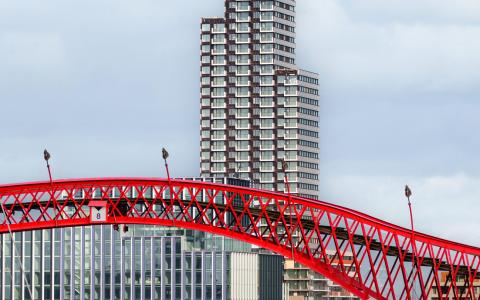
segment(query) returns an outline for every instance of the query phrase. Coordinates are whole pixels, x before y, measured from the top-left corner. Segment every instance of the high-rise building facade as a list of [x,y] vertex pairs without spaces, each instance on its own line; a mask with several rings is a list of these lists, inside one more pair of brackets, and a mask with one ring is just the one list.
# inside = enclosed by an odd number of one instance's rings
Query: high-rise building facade
[[290,183],[291,193],[312,198],[318,198],[319,130],[319,109],[318,78],[317,74],[299,69],[295,63],[295,0],[264,1],[266,0],[225,0],[225,17],[203,18],[201,24],[201,175],[209,177],[222,177],[235,176],[253,181],[256,187],[271,190],[286,191],[282,169],[282,160],[288,162],[286,172]]

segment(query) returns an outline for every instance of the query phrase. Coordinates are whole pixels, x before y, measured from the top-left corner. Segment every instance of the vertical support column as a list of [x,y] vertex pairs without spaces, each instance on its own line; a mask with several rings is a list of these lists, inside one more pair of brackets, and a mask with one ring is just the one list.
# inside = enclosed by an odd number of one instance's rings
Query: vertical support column
[[0,295],[1,299],[4,299],[5,291],[5,267],[4,269],[5,263],[5,256],[6,258],[5,252],[5,248],[4,239],[5,235],[3,234],[1,235],[0,236],[0,247],[2,255],[1,254],[0,267],[1,272],[0,276],[1,278]]
[[161,250],[160,248],[161,256],[161,300],[166,300],[166,295],[165,276],[165,264],[166,260],[165,251],[165,237],[162,237],[161,240]]
[[97,226],[90,226],[88,227],[87,227],[90,232],[90,270],[89,274],[90,278],[90,300],[95,300],[94,296],[95,286],[95,234],[95,227]]
[[211,253],[212,257],[212,262],[211,266],[212,272],[211,276],[212,278],[212,291],[211,300],[216,300],[216,253],[214,249]]
[[24,265],[25,267],[25,242],[24,244],[25,238],[25,232],[21,232],[21,240],[20,255],[22,267],[20,271],[22,273],[20,274],[21,278],[20,286],[21,286],[20,296],[22,300],[26,298],[27,297],[25,294],[25,278],[26,280],[25,270]]
[[171,299],[176,299],[176,239],[178,238],[172,237],[171,238],[171,248],[170,246],[171,252]]
[[54,283],[55,277],[55,249],[56,231],[57,229],[53,228],[49,230],[51,231],[50,238],[50,288],[51,292],[50,295],[50,299],[53,300],[58,299],[55,294],[55,281]]
[[140,249],[141,261],[141,300],[145,300],[145,255],[144,251],[145,247],[145,237],[141,237],[141,245]]
[[60,266],[59,270],[60,270],[59,297],[60,299],[64,299],[64,273],[65,267],[64,262],[65,252],[64,248],[65,242],[65,230],[64,228],[60,228]]
[[155,283],[156,277],[155,258],[156,251],[155,246],[155,239],[152,237],[150,237],[151,245],[151,254],[150,258],[151,274],[151,295],[150,300],[154,300],[155,298]]
[[201,274],[201,282],[202,280],[201,287],[201,299],[204,300],[206,299],[206,253],[207,252],[203,251],[201,253],[201,263],[202,267]]
[[115,288],[116,290],[115,281],[115,271],[116,271],[115,267],[115,263],[117,260],[115,258],[116,252],[116,248],[115,231],[111,226],[110,228],[110,279],[110,300],[114,300],[115,298]]
[[80,227],[80,288],[79,292],[80,296],[80,300],[85,300],[84,288],[85,284],[85,247],[81,245],[85,245],[85,227]]
[[196,251],[192,251],[191,254],[191,295],[191,299],[197,299],[196,294],[196,263],[195,265],[196,259]]
[[131,265],[130,272],[130,299],[134,300],[136,299],[135,288],[136,269],[135,262],[135,245],[136,239],[132,235],[131,239],[130,248],[130,267]]
[[74,227],[69,228],[70,232],[71,230],[70,241],[71,247],[70,270],[70,298],[71,300],[75,300],[75,251],[75,238],[76,240]]
[[181,299],[185,299],[185,292],[186,288],[185,279],[185,270],[186,266],[185,261],[186,258],[185,251],[182,250],[184,249],[180,249],[181,251],[181,278],[180,276],[181,282],[180,284],[181,288]]
[[225,247],[223,247],[222,256],[222,296],[222,300],[226,300],[227,298],[227,284],[228,280],[227,275],[226,269],[227,271],[227,259],[226,255]]
[[120,273],[121,273],[120,286],[121,286],[120,291],[120,299],[123,300],[124,300],[125,296],[125,249],[124,251],[125,245],[125,239],[123,238],[121,238],[121,255],[120,253],[121,258],[120,260],[121,264],[121,268]]
[[105,264],[105,225],[100,225],[100,276],[100,299],[103,300],[105,299],[105,268],[103,267]]
[[11,238],[9,242],[10,254],[10,282],[8,283],[10,286],[10,295],[6,295],[8,296],[12,299],[16,299],[14,297],[14,271],[13,273],[14,267],[14,260],[13,256],[14,246],[12,241]]
[[40,291],[41,299],[45,299],[45,251],[45,235],[46,229],[42,230],[41,231],[41,243],[40,250],[41,248],[40,257],[41,255],[40,262],[40,268],[41,276]]

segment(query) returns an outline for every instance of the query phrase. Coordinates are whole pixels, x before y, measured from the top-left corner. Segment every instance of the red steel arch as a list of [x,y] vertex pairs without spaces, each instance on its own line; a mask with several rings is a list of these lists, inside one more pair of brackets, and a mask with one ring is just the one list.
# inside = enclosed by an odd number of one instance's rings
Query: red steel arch
[[[195,181],[133,178],[100,178],[17,184],[0,186],[0,233],[69,226],[124,223],[172,226],[209,232],[237,239],[269,249],[286,257],[290,257],[336,282],[363,299],[480,299],[480,248],[473,247],[410,231],[406,229],[341,206],[262,190]],[[105,219],[98,213],[103,211],[101,207],[105,207]]]

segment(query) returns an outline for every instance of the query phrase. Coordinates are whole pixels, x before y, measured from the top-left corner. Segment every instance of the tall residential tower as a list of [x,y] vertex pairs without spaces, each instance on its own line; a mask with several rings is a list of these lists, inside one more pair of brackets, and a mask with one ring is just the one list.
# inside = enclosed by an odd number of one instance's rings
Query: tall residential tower
[[287,173],[292,193],[312,198],[318,198],[319,132],[319,113],[318,78],[317,74],[299,69],[295,63],[295,0],[268,1],[252,0],[225,0],[225,16],[221,18],[203,18],[201,27],[201,176],[218,177],[236,176],[246,179],[251,179],[257,187],[270,190],[285,191],[281,160],[285,160],[288,166]]

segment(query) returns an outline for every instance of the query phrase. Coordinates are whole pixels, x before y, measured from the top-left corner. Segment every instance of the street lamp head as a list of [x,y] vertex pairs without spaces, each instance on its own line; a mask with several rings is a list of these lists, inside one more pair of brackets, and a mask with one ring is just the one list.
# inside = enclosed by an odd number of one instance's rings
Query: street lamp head
[[162,148],[162,156],[165,161],[168,157],[169,155],[169,154],[165,148]]
[[49,152],[45,149],[44,152],[44,160],[48,162],[48,160],[49,160],[51,156]]
[[408,199],[412,194],[412,192],[408,186],[407,184],[405,187],[405,195]]
[[282,168],[283,172],[287,172],[286,171],[288,167],[288,165],[286,161],[284,160],[281,161],[282,165]]

